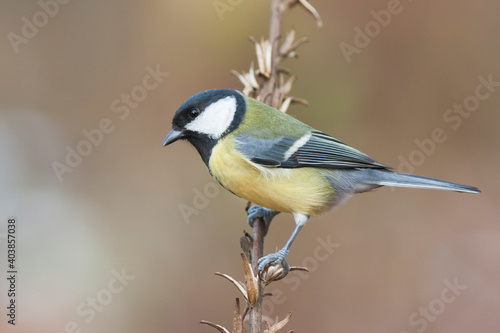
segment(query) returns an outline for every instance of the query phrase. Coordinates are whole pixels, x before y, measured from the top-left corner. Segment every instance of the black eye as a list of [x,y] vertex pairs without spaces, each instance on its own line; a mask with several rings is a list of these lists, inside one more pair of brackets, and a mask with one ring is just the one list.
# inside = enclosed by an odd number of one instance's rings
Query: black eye
[[190,118],[194,119],[195,118],[200,115],[200,110],[196,108],[189,110],[188,114]]

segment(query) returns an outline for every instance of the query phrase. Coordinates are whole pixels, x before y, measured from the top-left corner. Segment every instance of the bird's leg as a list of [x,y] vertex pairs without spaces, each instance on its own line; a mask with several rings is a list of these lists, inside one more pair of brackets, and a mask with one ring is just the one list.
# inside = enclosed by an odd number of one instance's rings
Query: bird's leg
[[271,222],[275,215],[279,214],[279,211],[277,211],[271,210],[261,206],[255,205],[254,205],[247,210],[248,217],[247,221],[249,225],[253,228],[253,226],[255,219],[260,218],[264,219],[265,225],[264,236],[266,235]]
[[296,226],[292,234],[283,248],[277,252],[272,254],[267,255],[263,257],[258,260],[259,271],[263,271],[267,266],[272,266],[282,264],[284,271],[283,275],[279,278],[282,278],[287,275],[289,270],[289,266],[285,259],[288,253],[293,242],[302,228],[310,217],[304,214],[296,213],[294,214]]

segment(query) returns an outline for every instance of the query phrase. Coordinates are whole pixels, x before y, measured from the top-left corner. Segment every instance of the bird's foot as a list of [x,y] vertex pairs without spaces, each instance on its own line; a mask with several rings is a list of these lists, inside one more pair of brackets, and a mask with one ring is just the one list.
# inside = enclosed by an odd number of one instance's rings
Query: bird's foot
[[273,268],[279,272],[279,277],[273,280],[278,280],[283,278],[287,275],[290,270],[290,266],[288,264],[285,259],[288,252],[284,248],[275,253],[269,254],[259,259],[258,262],[259,274],[266,272]]
[[256,218],[261,218],[264,220],[266,229],[264,235],[266,234],[272,220],[279,212],[260,206],[256,205],[254,205],[247,210],[248,217],[247,222],[252,228]]

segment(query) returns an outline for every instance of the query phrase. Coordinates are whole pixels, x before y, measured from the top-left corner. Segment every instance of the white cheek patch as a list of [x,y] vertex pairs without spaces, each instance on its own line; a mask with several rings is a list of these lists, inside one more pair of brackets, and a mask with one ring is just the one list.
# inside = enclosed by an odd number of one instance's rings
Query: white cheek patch
[[236,112],[237,104],[236,98],[233,96],[229,96],[215,102],[210,105],[194,120],[186,125],[185,128],[191,131],[205,134],[214,139],[218,139],[229,127],[234,118]]

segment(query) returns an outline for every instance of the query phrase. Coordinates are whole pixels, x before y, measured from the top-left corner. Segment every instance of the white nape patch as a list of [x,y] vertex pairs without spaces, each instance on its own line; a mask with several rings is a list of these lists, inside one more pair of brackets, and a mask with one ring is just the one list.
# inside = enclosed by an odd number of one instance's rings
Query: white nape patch
[[218,139],[229,127],[235,115],[237,107],[237,102],[235,96],[228,96],[217,101],[211,104],[194,120],[186,125],[185,128],[194,132],[206,134],[214,139]]
[[312,133],[308,133],[299,139],[285,152],[284,156],[285,160],[287,160],[299,149],[306,144],[311,137],[312,135]]

